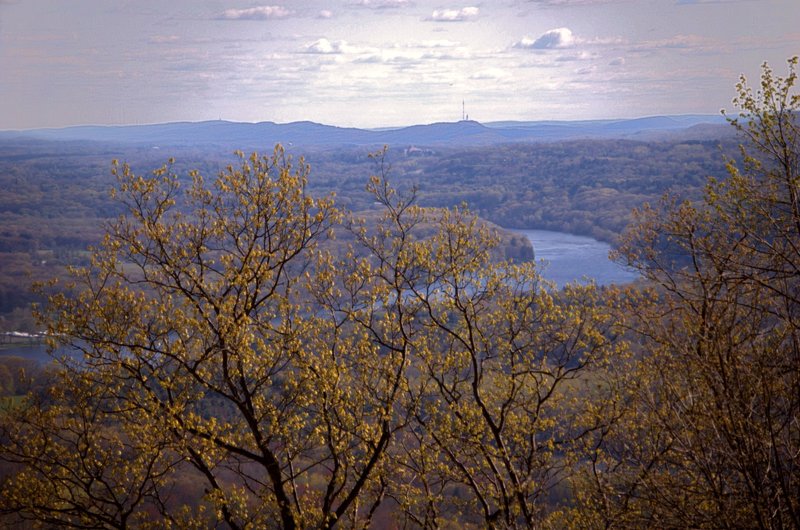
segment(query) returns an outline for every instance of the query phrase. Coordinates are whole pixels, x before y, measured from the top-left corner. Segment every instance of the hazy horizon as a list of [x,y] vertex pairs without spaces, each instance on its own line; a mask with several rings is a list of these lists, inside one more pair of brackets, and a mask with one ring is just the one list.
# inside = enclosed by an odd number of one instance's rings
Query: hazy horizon
[[[423,125],[432,125],[440,123],[455,124],[465,120],[440,121],[420,123],[411,123],[399,125],[390,125],[367,127],[344,126],[335,124],[320,122],[310,119],[304,119],[292,121],[278,122],[270,120],[256,121],[243,121],[219,119],[204,119],[202,120],[185,120],[139,123],[116,123],[112,124],[98,123],[82,123],[61,126],[0,129],[0,131],[23,131],[45,129],[61,129],[83,127],[125,127],[154,126],[181,123],[200,124],[198,123],[221,122],[235,124],[249,124],[254,125],[266,123],[273,123],[277,125],[288,125],[300,123],[312,123],[329,127],[346,128],[353,128],[365,130],[375,130],[400,129]],[[653,118],[665,118],[700,117],[721,121],[725,119],[720,113],[714,114],[708,114],[687,113],[685,114],[660,114],[636,116],[628,118],[621,118],[613,117],[590,119],[540,120],[510,119],[481,121],[470,119],[468,120],[485,126],[489,126],[500,123],[570,123],[593,122],[620,122],[634,120],[641,120]]]
[[786,71],[785,60],[800,51],[800,2],[789,0],[504,0],[493,1],[403,0],[271,0],[267,2],[204,0],[109,2],[101,0],[0,0],[0,88],[0,130],[55,128],[77,125],[128,125],[213,120],[286,123],[309,121],[342,127],[378,128],[458,121],[464,112],[478,122],[620,119],[687,114],[716,115],[722,107],[730,110],[735,84],[743,72],[756,87],[761,63],[767,60],[779,76]]

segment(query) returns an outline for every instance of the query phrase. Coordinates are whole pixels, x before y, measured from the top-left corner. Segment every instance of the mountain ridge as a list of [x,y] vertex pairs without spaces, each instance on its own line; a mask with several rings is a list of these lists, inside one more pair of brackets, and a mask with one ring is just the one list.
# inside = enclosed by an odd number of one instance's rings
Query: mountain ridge
[[244,147],[281,143],[300,146],[378,146],[382,145],[469,146],[524,142],[541,142],[578,139],[606,138],[651,140],[662,135],[673,136],[689,130],[702,130],[711,137],[726,136],[725,117],[710,115],[678,115],[619,119],[564,121],[553,120],[535,121],[503,121],[480,123],[476,121],[438,122],[394,128],[365,129],[327,125],[310,121],[298,121],[281,124],[269,121],[257,122],[235,122],[223,120],[214,120],[194,122],[185,121],[140,125],[82,125],[66,127],[0,131],[0,138],[24,137],[37,139],[71,141],[75,140],[160,146],[181,145],[226,145]]

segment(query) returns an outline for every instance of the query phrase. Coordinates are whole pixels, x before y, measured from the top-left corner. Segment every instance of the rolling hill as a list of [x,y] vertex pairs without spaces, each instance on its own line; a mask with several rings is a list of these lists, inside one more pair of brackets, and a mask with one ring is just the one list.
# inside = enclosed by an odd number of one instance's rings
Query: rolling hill
[[684,116],[659,116],[619,120],[558,121],[512,121],[481,123],[473,121],[445,122],[386,129],[364,129],[337,127],[306,121],[281,124],[270,122],[249,123],[224,121],[180,122],[144,125],[110,126],[78,126],[61,128],[1,131],[0,138],[8,139],[16,137],[68,141],[93,141],[160,146],[203,145],[219,145],[243,148],[281,143],[302,146],[343,146],[422,145],[475,146],[522,142],[536,142],[594,138],[617,139],[651,139],[691,133],[692,128],[702,128],[704,136],[725,135],[731,132],[723,117],[710,115],[688,115]]

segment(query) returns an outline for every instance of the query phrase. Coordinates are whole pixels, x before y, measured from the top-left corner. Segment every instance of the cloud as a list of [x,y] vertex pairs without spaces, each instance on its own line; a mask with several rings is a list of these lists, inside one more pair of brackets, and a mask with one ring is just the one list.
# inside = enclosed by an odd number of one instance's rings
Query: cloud
[[414,4],[409,0],[360,0],[352,3],[351,5],[373,9],[385,9],[409,7]]
[[626,45],[630,42],[626,39],[618,36],[614,37],[599,37],[588,39],[580,39],[576,38],[576,42],[580,42],[582,44],[586,44],[600,46],[617,46]]
[[375,53],[355,59],[354,63],[359,64],[371,64],[394,65],[413,65],[422,64],[423,58],[400,54],[387,55],[383,54]]
[[329,10],[321,10],[318,14],[318,18],[325,19],[329,19],[333,17],[333,12]]
[[465,7],[460,9],[437,9],[425,20],[440,22],[457,22],[475,19],[479,14],[479,7]]
[[425,59],[442,60],[453,60],[458,61],[471,59],[475,57],[468,50],[462,49],[455,49],[447,52],[431,51],[424,53],[421,57]]
[[490,68],[482,70],[470,75],[468,79],[475,80],[488,80],[493,81],[505,79],[511,77],[511,74],[507,71],[500,68]]
[[408,47],[429,48],[451,48],[455,47],[460,46],[460,43],[453,41],[443,39],[439,40],[424,40],[417,43],[404,43],[404,46]]
[[274,6],[264,6],[242,9],[228,9],[223,12],[220,18],[227,20],[262,20],[278,18],[285,18],[293,12],[282,6],[272,5]]
[[302,48],[302,52],[308,54],[336,56],[338,61],[349,62],[356,64],[389,64],[393,65],[420,64],[433,61],[454,60],[463,60],[473,58],[472,53],[458,42],[446,40],[431,40],[392,42],[384,43],[379,47],[359,45],[355,45],[343,40],[332,40],[324,37],[312,42],[308,43]]
[[583,61],[595,58],[598,55],[584,51],[582,51],[579,53],[567,54],[559,56],[554,59],[555,62],[568,62]]
[[387,50],[408,50],[429,49],[456,48],[462,46],[460,42],[443,39],[435,40],[431,39],[429,40],[411,41],[413,40],[391,42],[382,44],[380,49]]
[[607,64],[610,66],[623,66],[625,63],[625,58],[621,57],[617,57],[613,59]]
[[515,48],[530,49],[557,49],[570,47],[576,43],[576,39],[568,28],[563,27],[550,30],[544,33],[535,39],[525,37],[513,45]]
[[333,54],[340,54],[345,52],[348,44],[344,41],[331,41],[325,38],[322,38],[306,46],[306,52],[313,54],[324,54],[328,55]]

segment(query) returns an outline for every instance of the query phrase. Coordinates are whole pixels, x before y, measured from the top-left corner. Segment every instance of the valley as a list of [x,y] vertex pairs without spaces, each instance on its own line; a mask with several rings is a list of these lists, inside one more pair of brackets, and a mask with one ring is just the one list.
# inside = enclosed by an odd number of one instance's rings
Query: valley
[[[511,133],[522,131],[528,140],[511,142],[494,140],[477,146],[467,132],[479,125],[471,123],[437,124],[403,129],[399,138],[409,143],[389,144],[381,162],[371,155],[383,146],[339,144],[341,131],[316,124],[287,124],[296,142],[283,144],[295,164],[310,164],[308,190],[313,195],[335,194],[337,205],[354,212],[373,210],[372,197],[365,189],[369,176],[381,171],[400,192],[415,189],[420,207],[451,207],[465,205],[476,215],[503,228],[548,230],[586,236],[613,245],[631,219],[631,211],[647,202],[656,203],[666,194],[682,199],[699,200],[706,177],[725,177],[725,165],[720,153],[736,160],[739,150],[727,127],[721,130],[708,116],[703,138],[695,138],[701,119],[661,119],[612,122],[503,123],[482,129]],[[210,137],[207,124],[166,124],[159,126],[115,128],[78,128],[0,133],[0,188],[11,191],[0,198],[0,330],[36,331],[28,306],[43,299],[31,291],[31,283],[63,275],[64,266],[85,264],[87,247],[99,243],[105,223],[122,213],[121,206],[109,197],[115,181],[110,171],[112,159],[129,163],[135,172],[145,175],[173,158],[170,169],[183,180],[194,169],[210,180],[235,159],[232,153],[238,147],[269,153],[274,145],[252,134],[259,129],[250,124],[229,124]],[[509,246],[505,257],[523,259],[527,254]],[[569,138],[541,132],[554,129],[575,137]],[[630,137],[648,136],[659,139],[635,140]],[[366,138],[376,131],[360,131]]]

